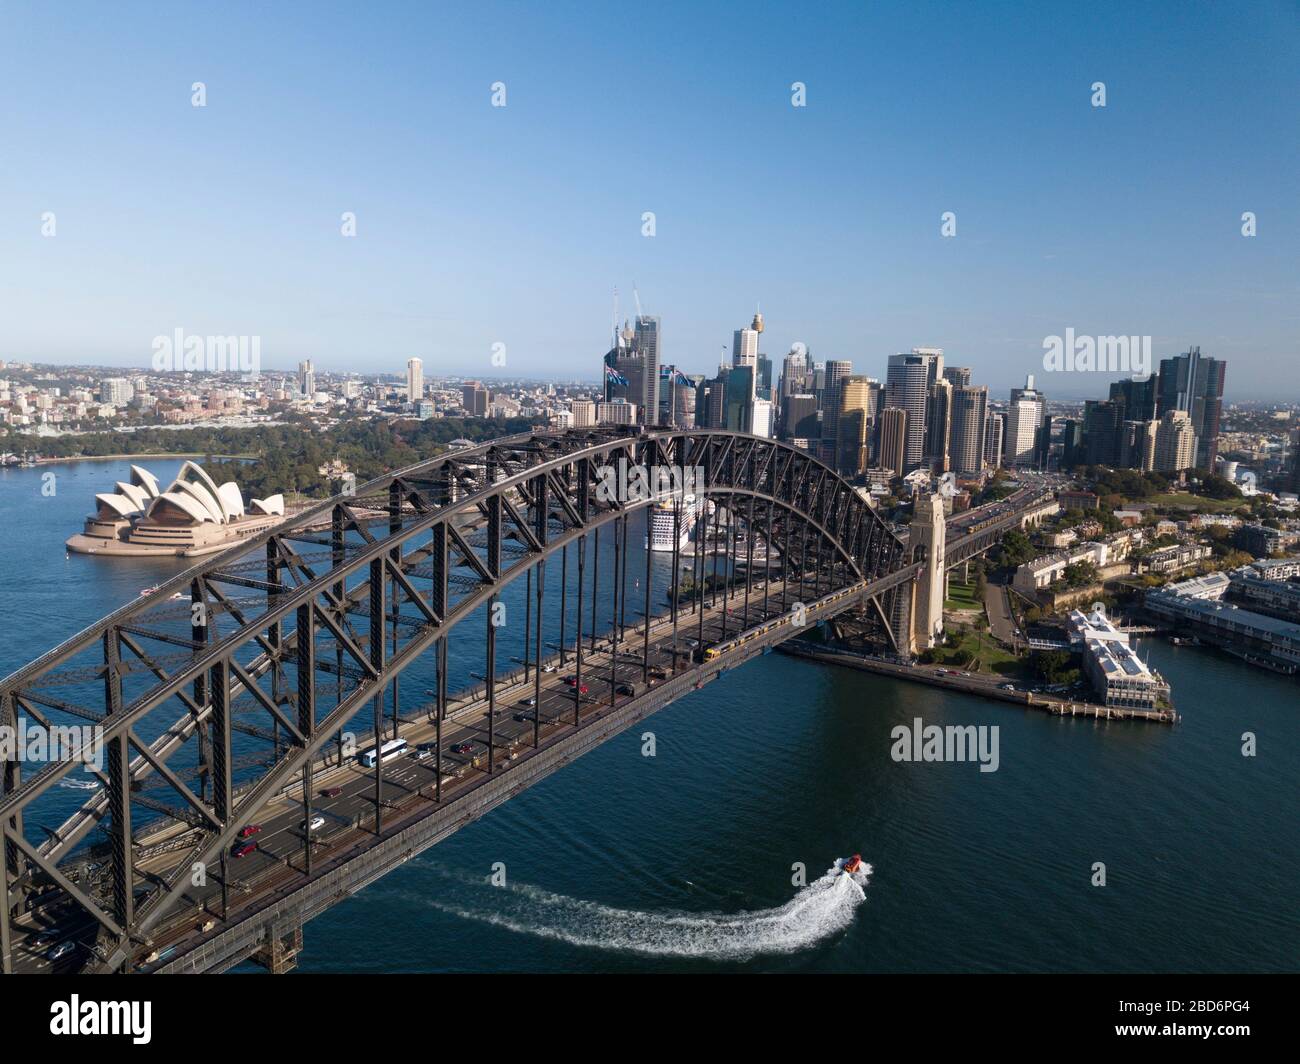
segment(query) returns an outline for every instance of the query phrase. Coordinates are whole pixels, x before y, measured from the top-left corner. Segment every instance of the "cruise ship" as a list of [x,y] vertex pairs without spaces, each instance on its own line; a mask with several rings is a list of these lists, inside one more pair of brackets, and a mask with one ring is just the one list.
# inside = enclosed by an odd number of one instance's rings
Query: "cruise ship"
[[[648,545],[651,550],[671,552],[674,548],[673,536],[675,523],[675,516],[679,503],[677,499],[671,498],[656,502],[651,511],[649,539]],[[694,494],[685,494],[680,501],[681,514],[680,519],[680,539],[676,546],[680,550],[688,545],[699,514],[699,507]]]

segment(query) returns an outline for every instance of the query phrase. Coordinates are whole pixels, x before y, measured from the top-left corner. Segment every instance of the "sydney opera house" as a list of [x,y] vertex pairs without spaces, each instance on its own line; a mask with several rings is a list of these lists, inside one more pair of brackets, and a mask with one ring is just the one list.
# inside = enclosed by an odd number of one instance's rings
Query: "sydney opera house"
[[86,519],[84,531],[67,540],[67,549],[80,553],[122,556],[174,555],[197,556],[220,551],[285,519],[284,496],[277,494],[263,500],[252,499],[246,507],[238,486],[232,481],[219,486],[195,463],[187,460],[170,486],[163,490],[154,474],[139,466],[131,466],[130,482],[117,482],[115,491],[96,494],[96,511]]

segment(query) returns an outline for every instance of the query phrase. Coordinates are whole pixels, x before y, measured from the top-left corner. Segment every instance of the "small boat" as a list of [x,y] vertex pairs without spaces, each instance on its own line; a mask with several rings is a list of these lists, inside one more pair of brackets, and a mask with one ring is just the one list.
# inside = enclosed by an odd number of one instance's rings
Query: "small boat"
[[840,871],[851,875],[865,871],[867,867],[863,862],[859,854],[855,854],[850,857],[837,859],[836,866]]
[[100,786],[99,782],[92,780],[65,779],[60,781],[60,786],[70,789],[83,790],[98,790]]

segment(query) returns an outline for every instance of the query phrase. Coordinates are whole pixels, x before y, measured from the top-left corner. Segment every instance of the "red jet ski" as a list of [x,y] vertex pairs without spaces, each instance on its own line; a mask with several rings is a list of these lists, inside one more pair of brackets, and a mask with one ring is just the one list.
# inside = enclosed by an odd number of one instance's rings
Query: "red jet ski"
[[851,874],[857,873],[863,870],[864,866],[860,854],[855,854],[850,857],[840,859],[838,863],[840,871]]

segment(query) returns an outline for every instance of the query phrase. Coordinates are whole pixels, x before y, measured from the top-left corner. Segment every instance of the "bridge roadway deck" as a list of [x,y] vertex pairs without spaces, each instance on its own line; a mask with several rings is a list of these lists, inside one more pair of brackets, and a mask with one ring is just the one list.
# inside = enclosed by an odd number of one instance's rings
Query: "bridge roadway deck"
[[[228,912],[222,920],[220,869],[209,869],[206,886],[193,888],[185,897],[192,905],[152,937],[153,962],[138,964],[137,970],[179,972],[222,971],[246,959],[263,945],[271,926],[295,928],[608,738],[790,635],[789,627],[757,638],[703,665],[693,661],[691,641],[700,639],[700,620],[687,603],[679,615],[676,668],[669,617],[661,615],[651,625],[648,686],[643,668],[644,628],[628,626],[611,669],[611,633],[598,636],[594,654],[585,638],[581,681],[589,690],[579,697],[579,727],[573,725],[575,690],[563,682],[574,666],[572,646],[562,667],[554,654],[545,663],[538,706],[539,744],[533,747],[533,678],[496,689],[495,758],[492,773],[487,772],[486,699],[481,694],[450,701],[442,729],[443,772],[441,801],[435,801],[435,760],[404,755],[382,767],[382,834],[375,834],[374,772],[351,758],[315,773],[311,811],[325,817],[325,826],[313,833],[312,876],[304,878],[304,810],[300,797],[283,795],[268,805],[258,821],[257,851],[229,862]],[[52,965],[43,955],[49,944],[38,943],[43,928],[30,921],[15,924],[15,970],[24,972],[75,971],[92,964],[93,924],[60,926],[56,940],[80,939],[79,950]],[[750,596],[749,627],[780,616],[781,582],[768,586],[769,611],[763,616],[761,591]],[[422,716],[402,722],[399,734],[413,746],[434,741],[435,724]],[[723,641],[723,603],[704,610],[703,646]],[[141,872],[163,874],[185,855],[180,849],[143,863]],[[734,598],[728,608],[726,638],[734,637],[742,627],[742,602]],[[812,624],[854,603],[850,599],[807,617]],[[898,584],[901,574],[892,574],[867,590]],[[812,593],[811,580],[803,599],[810,602],[829,588]],[[635,695],[618,693],[620,684],[636,684]],[[342,788],[337,797],[323,797],[323,789]],[[452,752],[460,744],[469,744],[469,753]]]

